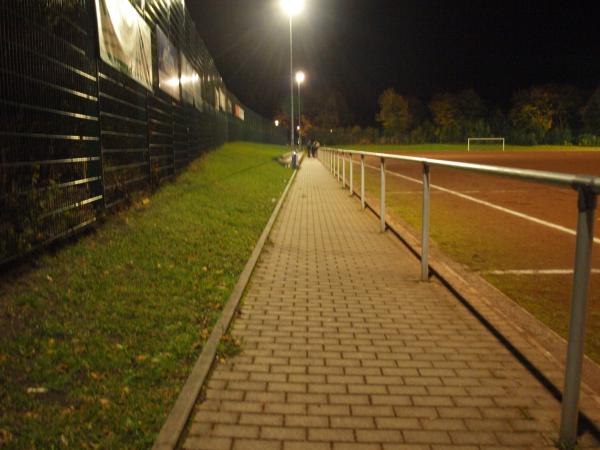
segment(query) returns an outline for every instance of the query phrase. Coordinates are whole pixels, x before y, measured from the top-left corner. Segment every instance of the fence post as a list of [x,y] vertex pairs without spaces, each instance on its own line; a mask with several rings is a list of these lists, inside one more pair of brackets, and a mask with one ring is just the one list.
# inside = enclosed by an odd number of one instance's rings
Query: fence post
[[597,202],[596,193],[581,189],[578,194],[578,215],[575,262],[573,280],[570,322],[564,386],[561,415],[560,442],[566,449],[573,449],[577,438],[578,411],[585,328],[587,298],[589,283],[590,265],[593,242],[593,234],[594,216]]
[[337,177],[338,183],[340,180],[340,155],[338,150],[336,150],[336,156],[337,162],[336,160],[337,168]]
[[361,190],[360,194],[361,200],[361,209],[364,210],[365,208],[365,160],[364,155],[361,154],[361,185],[360,190]]
[[330,172],[333,176],[335,174],[334,163],[334,154],[332,150],[329,150],[330,168]]
[[382,157],[380,160],[380,231],[384,233],[386,229],[385,218],[385,159]]
[[352,154],[349,154],[349,184],[350,196],[353,196],[353,163]]
[[421,280],[426,282],[429,278],[429,269],[428,265],[429,251],[429,232],[430,210],[430,168],[427,164],[423,164],[423,191],[422,214],[422,228],[421,263]]
[[334,174],[334,155],[332,150],[328,150],[329,155],[330,167],[329,166],[330,172],[333,176]]
[[345,155],[343,151],[342,154],[342,190],[345,188],[346,184],[346,174]]

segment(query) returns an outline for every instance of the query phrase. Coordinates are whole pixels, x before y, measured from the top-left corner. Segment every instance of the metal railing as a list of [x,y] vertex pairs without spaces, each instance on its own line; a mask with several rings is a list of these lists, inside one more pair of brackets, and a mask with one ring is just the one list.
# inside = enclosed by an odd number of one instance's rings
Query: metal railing
[[329,148],[325,147],[319,150],[319,159],[342,184],[342,188],[346,189],[346,159],[350,168],[350,191],[353,196],[353,156],[360,157],[360,195],[361,209],[365,210],[365,157],[379,158],[380,186],[380,207],[379,212],[381,233],[386,230],[385,212],[386,208],[385,164],[388,159],[418,164],[422,165],[422,174],[423,194],[422,198],[421,279],[426,282],[429,278],[430,173],[430,168],[436,166],[515,179],[527,182],[547,184],[573,189],[578,192],[578,217],[576,235],[576,245],[568,342],[559,439],[561,444],[567,448],[573,448],[576,442],[584,339],[584,335],[593,239],[593,227],[598,193],[600,193],[600,177],[569,174],[545,171],[513,168],[388,154]]

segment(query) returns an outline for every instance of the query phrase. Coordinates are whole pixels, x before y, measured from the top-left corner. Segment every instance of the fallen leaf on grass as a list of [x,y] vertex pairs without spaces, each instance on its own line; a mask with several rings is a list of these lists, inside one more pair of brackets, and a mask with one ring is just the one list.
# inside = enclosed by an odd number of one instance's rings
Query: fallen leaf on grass
[[73,411],[74,413],[74,408],[72,406],[68,406],[70,407],[65,408],[61,411],[61,415],[64,416],[70,415]]
[[146,206],[150,203],[150,199],[148,198],[144,198],[142,201],[142,205]]
[[92,379],[97,380],[101,378],[101,375],[99,373],[95,372],[91,372],[91,374],[90,375]]
[[110,402],[109,399],[105,398],[100,398],[99,401],[100,405],[104,408],[108,408],[110,406]]
[[142,362],[145,361],[148,357],[148,355],[146,354],[141,354],[135,357],[138,362]]
[[43,394],[48,392],[47,388],[39,386],[40,387],[31,387],[27,388],[26,392],[29,394]]
[[53,282],[54,281],[52,277],[50,275],[46,275],[46,278],[49,282]]
[[8,444],[8,443],[12,441],[13,437],[11,433],[6,429],[0,429],[0,445]]

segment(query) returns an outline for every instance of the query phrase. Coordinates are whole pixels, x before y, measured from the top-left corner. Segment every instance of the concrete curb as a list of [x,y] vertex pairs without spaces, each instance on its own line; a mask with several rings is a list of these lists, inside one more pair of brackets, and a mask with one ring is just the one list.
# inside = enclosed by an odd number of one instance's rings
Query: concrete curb
[[[451,259],[435,246],[430,243],[429,267],[433,274],[489,329],[508,346],[511,350],[546,387],[556,397],[562,397],[564,377],[564,364],[567,346],[566,340],[548,327],[499,290],[477,274]],[[580,410],[596,429],[600,427],[600,366],[585,355],[582,370],[582,384],[580,400]],[[420,259],[421,241],[407,224],[386,214],[385,221],[388,228],[416,257]],[[366,195],[365,206],[379,219],[379,214],[373,207],[373,197]],[[528,351],[517,344],[520,339],[526,340],[536,351]],[[351,194],[360,200],[360,194],[355,191]]]
[[219,343],[223,335],[229,327],[241,299],[249,282],[251,276],[268,237],[297,174],[295,170],[288,182],[263,231],[223,310],[220,318],[214,327],[206,343],[180,393],[172,409],[164,423],[158,435],[152,448],[156,450],[170,450],[175,449],[184,430],[202,387],[209,373],[214,361]]

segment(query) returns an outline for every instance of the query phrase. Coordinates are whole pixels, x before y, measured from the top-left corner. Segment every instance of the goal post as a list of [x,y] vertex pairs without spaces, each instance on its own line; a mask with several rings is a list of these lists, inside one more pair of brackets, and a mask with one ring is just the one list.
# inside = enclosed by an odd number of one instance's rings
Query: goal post
[[470,151],[471,149],[471,144],[472,142],[483,141],[488,141],[486,142],[492,141],[501,142],[503,153],[505,150],[505,138],[501,137],[486,137],[484,138],[468,138],[468,146],[467,150]]

